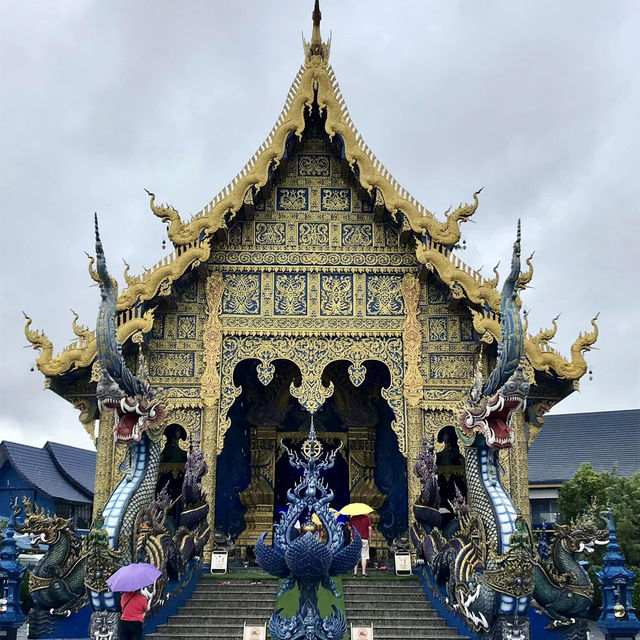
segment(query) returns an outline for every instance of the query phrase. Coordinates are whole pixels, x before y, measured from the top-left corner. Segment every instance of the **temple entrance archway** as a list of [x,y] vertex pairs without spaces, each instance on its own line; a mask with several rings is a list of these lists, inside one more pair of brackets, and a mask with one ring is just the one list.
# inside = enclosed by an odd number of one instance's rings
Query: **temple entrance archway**
[[[274,359],[269,362],[269,380],[264,384],[265,365],[253,357],[239,362],[233,372],[233,385],[238,391],[228,413],[229,424],[218,460],[216,491],[216,527],[235,538],[240,548],[251,547],[262,532],[269,532],[286,502],[286,493],[299,479],[289,465],[285,446],[296,450],[307,437],[311,414],[293,394],[303,386],[303,373],[297,363],[287,359]],[[385,548],[393,538],[405,532],[407,527],[407,490],[406,461],[400,449],[397,433],[394,429],[396,415],[385,396],[393,393],[391,371],[380,361],[364,360],[359,364],[361,377],[353,380],[353,362],[336,359],[323,368],[319,381],[323,389],[330,391],[313,415],[318,438],[326,451],[340,447],[335,464],[325,478],[335,496],[332,506],[340,508],[349,502],[366,502],[374,508],[374,547]]]

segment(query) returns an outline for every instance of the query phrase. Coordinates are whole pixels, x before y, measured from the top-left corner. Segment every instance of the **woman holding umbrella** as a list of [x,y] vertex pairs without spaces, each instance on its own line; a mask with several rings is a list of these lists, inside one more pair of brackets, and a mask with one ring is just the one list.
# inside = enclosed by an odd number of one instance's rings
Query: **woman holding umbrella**
[[[364,503],[351,503],[340,510],[341,514],[350,516],[350,524],[352,530],[357,530],[362,541],[361,562],[362,574],[365,578],[368,575],[366,569],[369,558],[369,545],[372,532],[372,523],[368,514],[372,512],[372,508]],[[357,563],[354,569],[354,575],[357,575]]]
[[149,600],[139,591],[143,588],[154,584],[158,577],[162,575],[156,567],[147,563],[134,563],[120,568],[111,576],[106,581],[112,592],[124,592],[121,599],[120,640],[143,640],[143,623],[145,615],[149,608]]
[[144,617],[149,607],[149,602],[145,596],[138,590],[124,593],[121,598],[121,603],[120,640],[142,640],[143,626]]

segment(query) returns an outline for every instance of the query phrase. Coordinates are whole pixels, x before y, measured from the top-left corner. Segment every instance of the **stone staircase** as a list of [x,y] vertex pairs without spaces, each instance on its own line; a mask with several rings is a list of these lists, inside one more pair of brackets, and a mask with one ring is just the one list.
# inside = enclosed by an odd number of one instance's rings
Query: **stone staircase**
[[[266,578],[253,579],[249,578],[236,579],[212,578],[202,577],[189,601],[166,624],[158,627],[157,632],[146,637],[151,640],[188,639],[217,640],[242,640],[244,622],[261,625],[268,621],[273,611],[278,587],[278,580]],[[461,640],[461,636],[441,619],[425,598],[420,582],[416,578],[396,579],[378,579],[371,576],[367,578],[343,578],[344,600],[348,625],[368,625],[373,623],[375,640]]]
[[348,625],[365,626],[373,624],[374,636],[375,640],[459,640],[464,637],[459,635],[457,631],[447,626],[427,601],[420,583],[416,578],[410,577],[403,579],[377,579],[371,575],[365,578],[343,578],[344,601]]
[[156,633],[148,635],[149,639],[163,639],[176,638],[242,640],[244,622],[262,625],[268,621],[273,611],[278,584],[278,580],[259,578],[261,580],[209,578],[202,577],[189,601],[166,624],[159,627]]

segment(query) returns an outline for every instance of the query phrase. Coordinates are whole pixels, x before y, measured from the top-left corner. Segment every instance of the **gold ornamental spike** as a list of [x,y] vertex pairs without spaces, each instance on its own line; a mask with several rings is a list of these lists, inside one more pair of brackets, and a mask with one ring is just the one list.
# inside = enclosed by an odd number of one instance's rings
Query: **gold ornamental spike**
[[303,35],[303,47],[305,55],[305,61],[307,64],[321,62],[325,64],[328,62],[330,49],[330,37],[327,42],[323,42],[320,29],[320,24],[322,16],[320,9],[319,0],[315,0],[312,16],[313,25],[311,38],[311,42],[306,42]]

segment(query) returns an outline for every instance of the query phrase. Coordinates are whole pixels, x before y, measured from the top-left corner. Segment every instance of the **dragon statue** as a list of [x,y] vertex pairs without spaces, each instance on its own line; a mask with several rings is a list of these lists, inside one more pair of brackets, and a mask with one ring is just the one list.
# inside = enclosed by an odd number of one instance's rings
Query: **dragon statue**
[[514,245],[510,273],[503,286],[501,298],[501,319],[502,337],[495,366],[485,381],[478,372],[466,405],[460,413],[456,434],[465,447],[465,467],[469,506],[459,499],[453,499],[453,520],[439,520],[436,513],[438,502],[434,487],[436,469],[430,452],[425,451],[416,471],[422,479],[422,503],[414,509],[418,523],[412,532],[412,540],[420,545],[420,550],[438,582],[446,588],[446,601],[449,608],[461,615],[473,630],[494,640],[529,638],[528,611],[534,586],[532,539],[526,523],[518,514],[500,479],[499,450],[510,448],[514,441],[514,430],[510,424],[514,412],[523,410],[529,389],[520,361],[524,354],[524,336],[517,297],[520,271],[520,223]]
[[534,571],[535,581],[534,599],[551,621],[546,629],[559,629],[562,635],[573,640],[586,640],[587,634],[583,619],[592,603],[593,595],[593,586],[588,574],[579,561],[580,554],[592,554],[597,545],[606,545],[609,541],[609,532],[607,527],[599,528],[596,522],[598,517],[594,509],[568,524],[556,524],[550,542],[547,560],[538,555],[535,561]]
[[155,592],[161,597],[167,579],[176,580],[182,576],[192,558],[200,556],[204,547],[210,536],[210,529],[207,522],[209,508],[202,490],[202,478],[208,471],[203,452],[197,447],[192,447],[185,466],[185,474],[180,498],[181,506],[177,528],[168,521],[168,513],[174,507],[166,485],[149,506],[138,511],[136,527],[136,562],[150,562],[162,570],[165,577]]
[[143,364],[140,368],[139,376],[133,374],[125,363],[116,330],[117,287],[114,280],[108,273],[96,215],[95,222],[97,269],[101,298],[96,329],[97,356],[101,371],[101,378],[97,385],[96,395],[100,412],[115,412],[114,438],[117,444],[127,446],[126,473],[107,501],[100,518],[101,529],[94,526],[92,544],[88,562],[92,568],[85,580],[94,612],[91,620],[90,637],[94,639],[105,637],[105,629],[109,629],[113,640],[117,639],[117,628],[114,624],[120,601],[106,586],[106,567],[111,571],[120,565],[133,563],[136,551],[135,528],[138,512],[149,505],[154,498],[158,477],[161,439],[168,409],[150,387]]
[[[321,472],[333,466],[338,448],[323,456],[321,444],[317,441],[312,419],[309,436],[303,445],[304,460],[294,451],[287,449],[290,463],[293,467],[302,471],[302,478],[293,490],[288,491],[288,507],[275,527],[273,546],[265,545],[266,533],[262,534],[255,546],[255,552],[258,563],[269,573],[284,580],[279,595],[297,586],[300,592],[299,606],[296,615],[290,618],[283,616],[280,609],[274,612],[269,623],[269,631],[273,640],[341,640],[346,632],[346,621],[341,611],[334,604],[334,613],[322,619],[317,606],[317,593],[319,585],[331,591],[335,597],[340,597],[332,577],[352,570],[359,560],[361,552],[361,540],[357,533],[351,543],[345,546],[343,533],[339,524],[328,509],[334,493],[325,485],[320,476]],[[320,542],[311,519],[314,512],[327,532],[326,542]],[[307,523],[303,526],[304,533],[298,536],[294,525],[299,521]]]
[[42,558],[33,569],[29,578],[29,590],[34,605],[29,614],[30,633],[33,638],[49,633],[53,627],[55,616],[67,617],[81,608],[86,602],[86,594],[84,584],[85,560],[80,539],[76,535],[72,520],[47,514],[44,509],[33,507],[28,499],[24,498],[24,523],[15,526],[17,531],[30,535],[32,545],[37,549],[39,544],[48,544],[48,549]]

